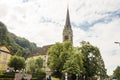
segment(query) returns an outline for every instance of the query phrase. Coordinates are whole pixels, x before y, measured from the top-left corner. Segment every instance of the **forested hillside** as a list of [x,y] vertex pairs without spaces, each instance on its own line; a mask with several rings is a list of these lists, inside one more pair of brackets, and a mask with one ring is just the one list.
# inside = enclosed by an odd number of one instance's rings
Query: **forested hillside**
[[27,40],[27,39],[19,37],[14,34],[9,32],[6,27],[1,21],[0,24],[0,46],[4,46],[4,45],[8,47],[10,50],[12,54],[14,54],[22,56],[26,58],[27,58],[27,56],[31,54],[33,51],[37,49],[37,47],[35,43],[32,43]]

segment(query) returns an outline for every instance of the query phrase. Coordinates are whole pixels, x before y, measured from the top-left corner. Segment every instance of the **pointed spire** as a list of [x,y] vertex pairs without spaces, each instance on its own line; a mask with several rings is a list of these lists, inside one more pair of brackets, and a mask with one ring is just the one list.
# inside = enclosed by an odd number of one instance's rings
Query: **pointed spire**
[[65,26],[68,27],[72,28],[71,27],[70,20],[69,12],[69,8],[67,6],[67,10],[66,21]]
[[71,41],[73,44],[73,34],[71,26],[70,21],[69,8],[67,6],[67,9],[66,20],[65,25],[63,31],[63,42],[66,41]]

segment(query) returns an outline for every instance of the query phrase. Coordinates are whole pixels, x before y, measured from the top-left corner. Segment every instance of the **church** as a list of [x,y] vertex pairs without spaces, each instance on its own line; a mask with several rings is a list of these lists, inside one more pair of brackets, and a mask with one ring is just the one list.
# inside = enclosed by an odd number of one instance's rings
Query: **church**
[[73,44],[73,32],[71,26],[69,13],[69,9],[67,7],[67,11],[66,20],[63,32],[63,42],[66,41],[71,41]]
[[[49,45],[46,45],[42,47],[39,47],[38,50],[37,50],[30,55],[29,57],[37,57],[41,56],[43,59],[43,67],[45,70],[47,75],[50,75],[51,74],[51,70],[48,68],[47,63],[48,59],[47,52],[52,45],[55,45],[53,44]],[[72,42],[73,45],[73,33],[71,25],[69,12],[69,8],[67,8],[66,20],[65,23],[63,31],[63,35],[62,33],[63,37],[63,42],[68,41]]]
[[[73,33],[70,20],[69,8],[67,8],[66,20],[65,23],[63,31],[63,42],[66,41],[71,41],[73,45]],[[55,44],[50,44],[52,45],[46,45],[42,47],[38,47],[40,48],[35,52],[32,53],[29,57],[37,56],[42,55],[46,56],[44,55],[46,55],[49,48],[53,45]]]

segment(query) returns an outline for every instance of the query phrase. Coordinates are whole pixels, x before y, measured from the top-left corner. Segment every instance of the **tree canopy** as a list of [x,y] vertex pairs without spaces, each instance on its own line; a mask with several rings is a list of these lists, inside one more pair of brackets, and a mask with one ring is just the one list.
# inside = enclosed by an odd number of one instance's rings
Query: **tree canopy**
[[72,74],[76,74],[81,75],[79,74],[83,73],[84,70],[83,65],[83,56],[79,50],[77,49],[79,48],[74,48],[73,52],[74,52],[69,58],[66,62],[64,66],[64,72],[66,72]]
[[68,73],[69,77],[71,76],[71,78],[73,77],[77,74],[80,79],[83,80],[95,80],[99,78],[102,80],[104,80],[107,76],[105,67],[104,62],[101,56],[100,52],[98,48],[92,45],[89,42],[83,41],[81,42],[81,46],[76,47],[72,47],[74,46],[69,42],[57,43],[51,47],[48,51],[48,65],[51,70],[52,70],[52,72],[57,74],[58,75],[66,73]]
[[22,57],[18,56],[14,55],[16,56],[12,56],[8,64],[10,68],[11,67],[14,68],[15,71],[18,70],[24,69],[25,67],[25,59]]
[[70,75],[80,74],[82,71],[83,67],[82,63],[83,63],[82,59],[83,59],[81,52],[76,49],[78,48],[74,48],[71,42],[66,42],[62,43],[57,43],[50,48],[48,52],[48,65],[50,69],[51,69],[53,73],[59,75],[58,77],[60,77],[66,73],[68,73]]
[[83,63],[85,71],[86,72],[82,74],[85,76],[85,80],[87,80],[93,77],[94,78],[96,77],[94,76],[100,77],[101,80],[105,78],[107,77],[105,76],[107,76],[105,67],[104,62],[101,56],[100,52],[98,48],[92,45],[88,42],[84,41],[82,41],[81,44],[82,46],[78,48],[82,51],[81,52],[83,55],[84,56]]
[[62,75],[63,67],[66,62],[71,55],[72,55],[73,51],[73,47],[71,43],[69,42],[66,42],[62,43],[57,43],[51,47],[48,51],[48,65],[49,67],[52,71],[57,73],[59,77]]
[[119,80],[120,80],[120,66],[116,66],[118,67],[114,70],[113,74],[113,78],[114,77]]
[[40,70],[41,72],[41,70],[43,67],[43,59],[40,57],[36,58],[29,58],[27,61],[27,63],[26,68],[28,73],[38,73]]

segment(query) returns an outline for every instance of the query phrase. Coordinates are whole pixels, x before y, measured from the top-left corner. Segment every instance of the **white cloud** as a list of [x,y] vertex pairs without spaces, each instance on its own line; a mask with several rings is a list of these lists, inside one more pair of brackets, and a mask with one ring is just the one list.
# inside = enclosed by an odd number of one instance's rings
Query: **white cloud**
[[[108,12],[114,12],[118,10],[119,12],[120,8],[119,10],[120,1],[118,0],[25,0],[10,0],[12,1],[6,0],[0,0],[0,21],[4,22],[7,26],[10,32],[12,32],[19,36],[24,37],[28,39],[33,42],[37,43],[40,47],[41,46],[49,44],[53,44],[56,42],[62,42],[62,31],[65,23],[66,13],[67,2],[69,3],[70,13],[71,22],[72,22],[78,25],[85,23],[83,22],[87,22],[90,24],[94,23],[97,20],[108,17],[113,14],[108,14]],[[82,30],[82,29],[75,26],[72,26],[74,35],[74,45],[78,46],[80,41],[85,40],[89,41],[94,45],[99,47],[102,55],[105,62],[106,67],[108,70],[108,75],[109,73],[110,75],[117,65],[120,65],[119,63],[120,61],[119,57],[120,47],[115,44],[114,45],[114,41],[120,41],[120,36],[119,38],[120,30],[120,17],[114,17],[114,16],[109,18],[112,20],[107,23],[97,22],[89,27],[87,31]]]
[[88,36],[92,36],[90,37],[86,37],[86,40],[90,41],[91,43],[99,47],[104,60],[106,65],[107,70],[108,68],[108,73],[111,74],[113,69],[115,69],[116,65],[120,65],[119,63],[120,59],[118,57],[120,54],[119,55],[120,49],[120,47],[118,46],[113,42],[118,41],[120,40],[119,33],[120,35],[120,26],[119,28],[120,22],[119,24],[120,20],[120,19],[116,19],[111,22],[107,24],[98,24],[94,26],[91,28],[90,29],[88,33]]
[[120,30],[120,26],[119,28],[120,24],[120,19],[116,19],[111,22],[107,24],[102,24],[104,23],[97,24],[89,29],[88,31],[82,31],[82,30],[78,28],[74,28],[73,31],[74,29],[74,41],[75,45],[77,45],[78,46],[80,41],[85,40],[85,41],[89,41],[92,44],[98,47],[99,48],[104,61],[105,61],[106,68],[108,69],[108,74],[112,74],[113,70],[117,67],[116,66],[120,65],[119,61],[120,62],[119,56],[120,54],[120,46],[117,45],[113,42],[118,41],[120,41],[120,36],[119,38]]

